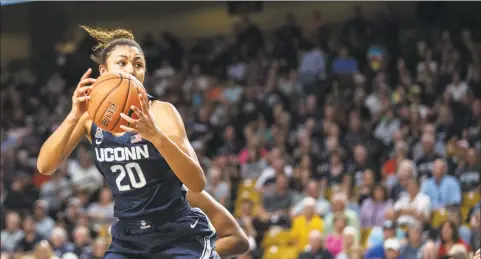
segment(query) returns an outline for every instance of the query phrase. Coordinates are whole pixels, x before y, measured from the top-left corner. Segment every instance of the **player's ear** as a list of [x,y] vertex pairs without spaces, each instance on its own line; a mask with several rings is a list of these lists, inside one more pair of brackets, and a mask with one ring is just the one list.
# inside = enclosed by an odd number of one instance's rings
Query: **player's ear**
[[99,69],[100,75],[102,75],[107,72],[107,68],[106,65],[102,65],[104,64],[100,65],[99,64]]

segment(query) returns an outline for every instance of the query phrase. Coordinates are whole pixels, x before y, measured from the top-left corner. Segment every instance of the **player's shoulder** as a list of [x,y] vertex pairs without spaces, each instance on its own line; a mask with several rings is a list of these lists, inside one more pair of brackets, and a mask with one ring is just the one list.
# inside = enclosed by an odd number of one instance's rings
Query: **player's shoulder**
[[171,116],[174,118],[180,118],[180,114],[179,113],[173,104],[166,102],[157,100],[153,100],[155,101],[152,101],[152,106],[154,114],[158,114],[164,116]]

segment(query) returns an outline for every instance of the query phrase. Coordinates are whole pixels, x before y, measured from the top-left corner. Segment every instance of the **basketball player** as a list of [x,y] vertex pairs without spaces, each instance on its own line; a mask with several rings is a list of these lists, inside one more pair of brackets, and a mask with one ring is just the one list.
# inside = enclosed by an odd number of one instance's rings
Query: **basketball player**
[[[166,255],[176,258],[217,258],[218,254],[214,250],[221,252],[226,257],[244,252],[231,240],[218,240],[218,248],[215,247],[216,233],[206,215],[199,209],[191,208],[186,198],[187,191],[191,200],[202,208],[218,206],[202,192],[205,185],[205,178],[194,151],[187,138],[183,122],[177,110],[169,103],[161,102],[150,96],[139,96],[142,108],[132,107],[139,119],[134,120],[122,113],[122,118],[130,123],[129,127],[121,127],[125,132],[116,134],[101,130],[89,117],[86,111],[86,102],[89,98],[86,94],[96,80],[89,77],[92,71],[90,68],[82,77],[72,97],[72,110],[63,122],[42,146],[37,163],[38,170],[44,174],[52,174],[63,160],[68,157],[84,135],[92,144],[95,155],[95,165],[106,179],[114,195],[115,204],[114,215],[119,219],[111,227],[112,243],[104,257],[109,259],[132,258],[159,258]],[[146,61],[141,48],[130,31],[120,29],[109,31],[82,26],[93,37],[99,41],[91,58],[98,63],[101,75],[110,72],[118,72],[130,74],[143,83],[146,70]],[[213,217],[214,223],[238,226],[226,210],[217,210]],[[127,152],[134,155],[126,156]]]

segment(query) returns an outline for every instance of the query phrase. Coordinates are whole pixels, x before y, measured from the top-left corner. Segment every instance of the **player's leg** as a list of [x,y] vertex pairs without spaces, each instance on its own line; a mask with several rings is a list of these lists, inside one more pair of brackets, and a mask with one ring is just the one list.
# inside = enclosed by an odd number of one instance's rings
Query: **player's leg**
[[[162,254],[167,254],[177,259],[183,258],[188,259],[192,258],[199,259],[218,259],[219,257],[215,251],[215,247],[216,233],[214,228],[205,214],[199,209],[192,209],[186,215],[176,221],[174,226],[169,226],[169,229],[175,229],[175,232],[182,237],[162,249]],[[152,253],[152,258],[156,258],[157,254]]]

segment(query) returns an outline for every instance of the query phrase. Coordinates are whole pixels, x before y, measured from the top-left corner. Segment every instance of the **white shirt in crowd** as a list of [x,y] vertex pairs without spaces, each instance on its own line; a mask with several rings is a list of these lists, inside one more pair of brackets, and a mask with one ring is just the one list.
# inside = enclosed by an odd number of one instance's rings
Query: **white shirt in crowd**
[[102,174],[99,173],[97,169],[93,163],[89,168],[84,168],[75,160],[70,160],[68,163],[68,172],[71,178],[71,181],[74,186],[78,186],[81,189],[85,189],[89,191],[89,192],[93,192],[99,189],[102,185],[104,180]]
[[[420,212],[427,218],[430,216],[431,210],[430,198],[425,194],[419,192],[412,201],[409,194],[405,192],[401,196],[398,200],[394,205],[394,210],[398,211],[402,209],[414,209]],[[398,224],[409,224],[416,223],[417,220],[412,216],[408,215],[401,215],[398,219]]]
[[464,81],[460,81],[458,85],[453,85],[455,84],[451,83],[448,85],[446,90],[451,94],[454,101],[459,101],[466,96],[469,89],[469,88],[468,84]]

